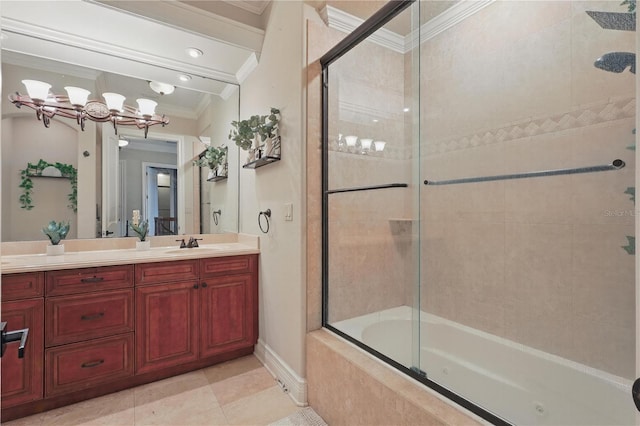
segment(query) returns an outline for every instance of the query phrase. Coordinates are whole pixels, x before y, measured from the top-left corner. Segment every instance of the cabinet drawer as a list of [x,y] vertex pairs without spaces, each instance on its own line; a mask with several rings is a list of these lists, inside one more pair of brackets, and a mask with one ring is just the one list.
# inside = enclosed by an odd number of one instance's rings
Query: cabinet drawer
[[136,285],[142,285],[180,281],[185,281],[197,279],[199,274],[198,266],[198,260],[186,260],[182,261],[178,261],[138,264],[135,267]]
[[134,354],[133,333],[52,348],[45,350],[45,393],[47,397],[90,388],[102,383],[131,376],[133,375],[133,358]]
[[102,267],[52,271],[46,273],[46,296],[54,296],[92,292],[104,290],[133,287],[133,265],[126,265],[124,266]]
[[46,300],[45,343],[46,347],[129,332],[134,330],[134,306],[133,289],[106,292],[50,298]]
[[249,273],[257,271],[257,255],[247,255],[245,256],[235,256],[201,259],[201,277],[205,278],[233,274]]
[[40,272],[34,272],[32,273],[8,274],[2,275],[1,296],[3,301],[40,297],[44,295],[44,273]]

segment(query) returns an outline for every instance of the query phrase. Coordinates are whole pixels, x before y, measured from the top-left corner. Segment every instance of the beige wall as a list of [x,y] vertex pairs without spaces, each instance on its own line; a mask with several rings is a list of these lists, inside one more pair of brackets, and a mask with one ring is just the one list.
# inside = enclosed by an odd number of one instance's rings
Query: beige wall
[[[303,3],[276,0],[272,6],[259,65],[242,84],[240,98],[240,118],[244,119],[256,114],[268,114],[271,106],[281,110],[282,161],[253,170],[244,168],[240,172],[240,231],[261,236],[259,330],[261,342],[268,346],[289,366],[300,376],[304,376],[305,297],[303,235],[306,223],[305,217],[304,174],[304,135],[303,58],[299,53],[305,50],[304,38]],[[268,209],[272,211],[269,234],[262,234],[257,223],[258,212]],[[284,203],[293,203],[293,221],[284,221]],[[246,157],[246,153],[240,152],[241,163]]]
[[601,29],[584,10],[624,11],[615,2],[497,2],[422,45],[422,92],[423,132],[423,178],[438,180],[606,164],[619,157],[628,164],[622,171],[435,187],[423,189],[422,230],[422,305],[425,310],[471,326],[629,379],[635,377],[634,257],[623,251],[627,235],[634,235],[633,203],[624,191],[635,184],[635,153],[627,148],[634,140],[635,76],[629,72],[614,74],[594,68],[593,61],[607,51],[636,51],[634,33]]

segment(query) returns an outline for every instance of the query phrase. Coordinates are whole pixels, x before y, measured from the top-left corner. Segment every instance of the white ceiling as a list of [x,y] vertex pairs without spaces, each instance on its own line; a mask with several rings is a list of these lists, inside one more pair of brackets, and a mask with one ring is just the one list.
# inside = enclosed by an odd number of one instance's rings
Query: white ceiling
[[[106,1],[84,0],[44,1],[2,0],[0,11],[2,35],[2,62],[34,69],[44,69],[95,80],[99,77],[109,90],[126,95],[129,100],[144,97],[161,102],[167,115],[192,118],[205,106],[211,94],[227,98],[237,91],[237,87],[257,65],[264,35],[263,30],[194,5],[217,4],[223,2],[177,1]],[[255,16],[263,13],[269,1],[234,1],[223,3],[242,13]],[[176,85],[176,92],[160,97],[147,86],[149,79]],[[187,47],[195,47],[205,52],[201,58],[192,58],[185,53]],[[189,74],[192,78],[187,82],[179,81],[179,74]],[[55,93],[63,93],[62,88],[54,88]]]

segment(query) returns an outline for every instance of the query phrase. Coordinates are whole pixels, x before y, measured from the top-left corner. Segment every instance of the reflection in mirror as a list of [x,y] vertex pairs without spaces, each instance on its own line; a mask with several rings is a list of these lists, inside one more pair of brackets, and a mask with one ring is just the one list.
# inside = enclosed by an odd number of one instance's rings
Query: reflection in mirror
[[[177,87],[172,94],[158,94],[150,88],[149,81],[2,50],[2,241],[43,240],[42,226],[52,220],[70,220],[72,226],[68,238],[94,238],[133,235],[127,225],[133,210],[139,210],[144,219],[149,219],[150,235],[238,232],[238,148],[226,143],[231,121],[239,119],[239,91],[228,83],[218,82],[219,89],[206,92]],[[143,131],[134,126],[117,128],[117,135],[111,123],[98,123],[87,121],[83,132],[74,120],[55,116],[46,129],[31,108],[15,108],[7,98],[10,93],[26,94],[23,79],[41,80],[51,84],[51,93],[64,94],[64,86],[82,87],[92,92],[88,99],[102,100],[100,94],[107,92],[121,93],[127,97],[126,105],[135,105],[135,99],[142,97],[157,101],[156,113],[169,116],[169,125],[150,127],[146,140]],[[207,171],[193,165],[193,161],[206,147],[199,141],[201,136],[209,137],[212,145],[229,145],[229,179],[219,182],[208,182],[200,177]],[[72,166],[77,172],[77,209],[69,208],[72,190],[71,179],[63,176],[30,177],[27,183],[21,173],[29,163],[36,164],[40,160]],[[25,194],[25,185],[30,203],[26,208],[19,198]],[[214,219],[213,211],[222,211]],[[209,87],[217,87],[212,79]]]

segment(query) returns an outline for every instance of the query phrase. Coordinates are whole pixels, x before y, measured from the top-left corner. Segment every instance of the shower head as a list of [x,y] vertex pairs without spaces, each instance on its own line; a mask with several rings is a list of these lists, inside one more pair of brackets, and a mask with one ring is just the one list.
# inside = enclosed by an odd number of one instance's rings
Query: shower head
[[594,66],[600,69],[611,72],[620,73],[624,71],[630,65],[630,71],[635,74],[635,54],[628,52],[611,52],[603,55],[595,61]]

